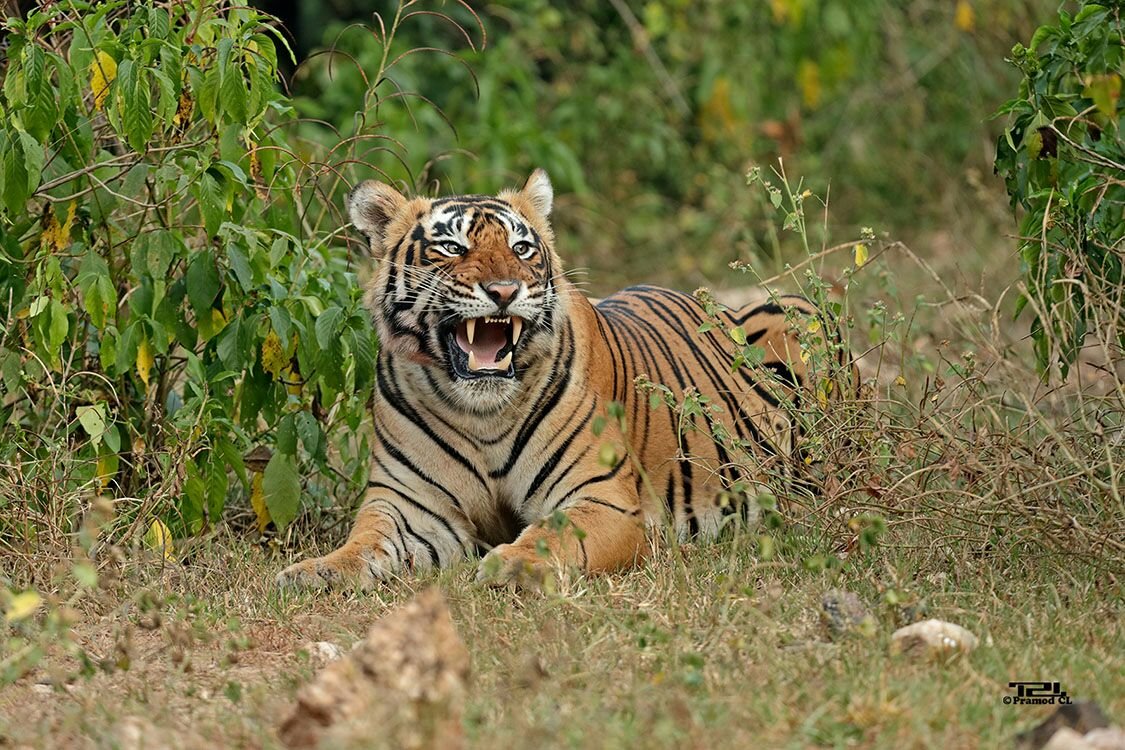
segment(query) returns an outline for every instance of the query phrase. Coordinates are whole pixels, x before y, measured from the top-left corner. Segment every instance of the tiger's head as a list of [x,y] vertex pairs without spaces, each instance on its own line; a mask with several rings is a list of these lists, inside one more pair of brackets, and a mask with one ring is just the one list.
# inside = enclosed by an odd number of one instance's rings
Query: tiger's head
[[553,200],[552,186],[544,170],[535,169],[521,190],[504,190],[494,197],[477,195],[409,199],[385,183],[369,180],[358,185],[347,197],[350,220],[367,238],[372,255],[379,263],[368,294],[383,349],[425,367],[427,383],[461,408],[478,413],[492,413],[515,401],[521,389],[521,377],[550,352],[564,313],[564,297],[558,288],[560,264],[554,250],[554,237],[548,220]]

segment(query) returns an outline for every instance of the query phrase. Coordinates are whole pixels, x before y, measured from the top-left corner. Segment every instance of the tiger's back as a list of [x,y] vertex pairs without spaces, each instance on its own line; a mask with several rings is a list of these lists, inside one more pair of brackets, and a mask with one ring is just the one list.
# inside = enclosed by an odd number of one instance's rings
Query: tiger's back
[[[635,286],[612,295],[595,305],[598,336],[605,344],[609,359],[597,366],[606,370],[598,386],[609,398],[622,404],[628,424],[628,442],[639,458],[646,476],[637,476],[639,492],[670,517],[681,536],[715,534],[729,515],[753,510],[746,502],[747,480],[762,481],[767,473],[783,470],[791,455],[795,427],[787,409],[798,407],[808,376],[793,325],[818,312],[804,297],[786,295],[732,311],[718,310],[711,315],[690,295],[654,286]],[[649,393],[637,388],[638,379],[665,386],[676,400],[694,401],[700,408],[674,409],[665,404],[652,409]],[[743,346],[759,347],[761,360],[753,366],[731,367]],[[730,331],[741,327],[745,338],[736,343]]]

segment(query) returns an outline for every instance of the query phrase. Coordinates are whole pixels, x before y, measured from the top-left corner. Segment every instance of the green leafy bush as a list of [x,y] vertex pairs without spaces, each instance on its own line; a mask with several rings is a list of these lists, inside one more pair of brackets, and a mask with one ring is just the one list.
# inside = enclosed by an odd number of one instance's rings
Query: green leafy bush
[[[986,217],[980,193],[964,189],[989,168],[988,153],[996,133],[981,129],[981,116],[1011,91],[1017,76],[1003,62],[1003,54],[1058,5],[1057,0],[947,2],[936,0],[773,0],[766,2],[651,0],[632,2],[522,0],[478,5],[488,32],[488,49],[463,52],[467,66],[450,65],[436,56],[411,56],[395,69],[395,82],[406,91],[424,88],[449,121],[431,109],[378,111],[406,150],[404,165],[387,165],[389,174],[428,188],[439,179],[444,190],[486,192],[539,166],[548,170],[565,203],[557,214],[560,251],[572,266],[597,268],[594,289],[604,293],[642,278],[682,286],[717,281],[735,258],[800,260],[803,249],[786,236],[774,234],[760,195],[747,196],[743,176],[750,163],[775,164],[778,155],[820,195],[831,181],[832,216],[846,234],[868,225],[908,237]],[[335,52],[310,59],[308,74],[294,81],[295,105],[306,117],[325,119],[346,134],[353,128],[355,104],[383,53],[378,41],[363,28],[329,23],[317,41]],[[465,44],[460,31],[442,20],[421,18],[401,31],[409,46]],[[343,0],[332,7],[365,12],[371,4]],[[811,242],[821,242],[820,226],[813,224]],[[475,20],[450,4],[466,25]],[[996,219],[1006,219],[998,201]]]
[[1039,27],[1028,46],[1015,45],[1011,61],[1023,75],[1018,94],[999,111],[1010,116],[1010,125],[998,141],[996,169],[1003,177],[1013,206],[1024,211],[1020,227],[1024,289],[1017,303],[1017,315],[1027,307],[1035,317],[1031,327],[1037,361],[1043,371],[1056,362],[1065,376],[1090,332],[1112,349],[1125,344],[1122,261],[1125,238],[1125,143],[1122,139],[1122,80],[1125,75],[1125,27],[1120,4],[1084,2],[1076,15],[1060,10],[1056,24]]
[[[372,128],[342,145],[330,131],[322,134],[323,145],[295,131],[296,117],[277,85],[278,52],[287,48],[268,17],[235,2],[150,3],[44,3],[24,20],[9,19],[0,108],[0,299],[6,324],[0,342],[0,465],[6,486],[0,497],[0,543],[22,549],[42,533],[74,531],[92,496],[115,497],[118,528],[143,529],[160,549],[168,536],[197,534],[215,525],[236,482],[251,497],[262,529],[271,520],[282,531],[297,515],[303,491],[315,500],[359,487],[365,477],[367,448],[357,431],[372,387],[376,342],[347,249],[333,241],[345,223],[337,209],[346,186],[343,171]],[[273,444],[271,454],[243,461],[248,448]]]

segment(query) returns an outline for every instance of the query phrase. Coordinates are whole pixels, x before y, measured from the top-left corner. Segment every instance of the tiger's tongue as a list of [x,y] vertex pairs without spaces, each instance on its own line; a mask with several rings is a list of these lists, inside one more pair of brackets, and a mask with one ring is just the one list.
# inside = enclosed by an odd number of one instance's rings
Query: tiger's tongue
[[458,345],[466,354],[472,351],[478,364],[483,367],[491,367],[497,364],[497,354],[508,342],[508,326],[502,323],[488,323],[478,318],[475,328],[473,344],[468,343],[466,325],[463,321],[456,330],[456,341]]

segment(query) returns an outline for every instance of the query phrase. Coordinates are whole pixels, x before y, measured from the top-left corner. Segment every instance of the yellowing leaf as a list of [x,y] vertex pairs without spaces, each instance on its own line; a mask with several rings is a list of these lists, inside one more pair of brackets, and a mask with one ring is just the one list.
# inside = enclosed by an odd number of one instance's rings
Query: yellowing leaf
[[193,100],[187,87],[185,86],[178,102],[177,110],[173,117],[173,125],[177,128],[185,127],[191,120],[193,109]]
[[777,23],[783,23],[787,21],[794,27],[799,26],[804,16],[805,2],[802,0],[770,0],[770,5],[774,21]]
[[703,104],[699,116],[700,125],[704,139],[708,141],[715,141],[724,137],[728,137],[736,131],[737,125],[732,104],[731,87],[729,79],[725,77],[718,77],[713,84],[711,94]]
[[806,349],[802,349],[799,356],[802,363],[808,363],[811,356],[810,352]]
[[958,0],[955,8],[954,19],[955,26],[960,30],[964,32],[971,32],[975,26],[975,13],[971,3],[967,0]]
[[60,224],[55,215],[54,211],[48,211],[43,232],[41,236],[41,245],[50,252],[58,252],[70,245],[70,235],[76,214],[77,202],[71,202],[68,207],[66,220]]
[[861,267],[867,262],[869,255],[869,251],[865,243],[858,243],[854,249],[854,261],[857,268]]
[[99,492],[104,491],[107,486],[109,481],[116,471],[116,455],[106,454],[99,457],[96,464],[96,480]]
[[90,88],[94,98],[95,110],[101,110],[108,95],[110,83],[116,78],[117,70],[117,62],[107,53],[100,50],[96,52],[94,61],[90,64]]
[[251,141],[248,143],[249,153],[249,160],[250,174],[256,195],[260,199],[264,201],[269,199],[269,192],[264,180],[261,162],[256,144]]
[[894,382],[896,386],[904,387],[908,384],[904,377],[900,375],[900,376],[896,377]]
[[151,346],[146,338],[143,338],[138,345],[136,364],[136,372],[147,388],[149,386],[151,369],[154,361],[154,356]]
[[271,518],[263,489],[263,477],[261,473],[255,473],[252,480],[250,501],[256,517],[258,529],[260,533],[264,532],[271,521]]
[[161,554],[164,559],[168,561],[174,561],[174,547],[171,533],[167,526],[159,519],[154,519],[148,530],[144,535],[143,542],[146,547]]
[[5,615],[5,619],[10,623],[19,621],[25,619],[33,614],[38,610],[42,603],[42,598],[36,591],[27,591],[14,595],[9,602]]
[[1117,104],[1121,94],[1122,84],[1122,77],[1115,73],[1104,74],[1091,76],[1085,83],[1083,95],[1091,99],[1099,111],[1107,117],[1112,116],[1116,110]]
[[816,391],[816,395],[819,407],[822,409],[827,409],[828,401],[834,389],[834,383],[830,380],[824,379],[819,382]]
[[262,344],[261,350],[262,366],[264,370],[272,375],[276,381],[279,377],[283,369],[289,364],[289,359],[276,332],[270,330]]
[[815,109],[819,104],[822,94],[822,85],[819,67],[816,62],[809,59],[804,59],[799,63],[797,73],[797,82],[805,105],[811,109]]
[[821,323],[819,319],[815,318],[811,318],[808,323],[806,329],[810,333],[814,333],[818,332],[821,328]]

